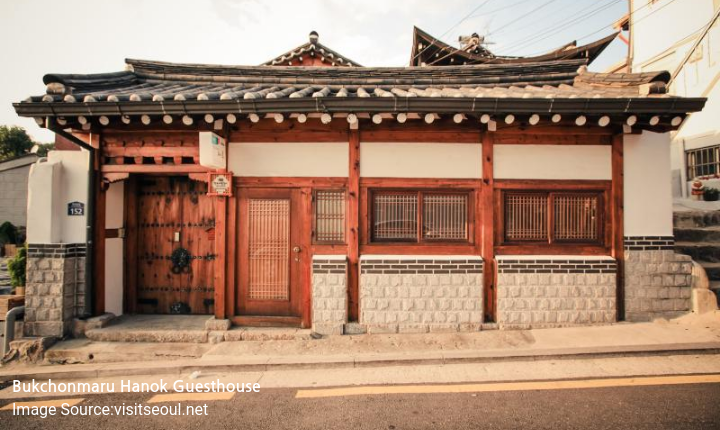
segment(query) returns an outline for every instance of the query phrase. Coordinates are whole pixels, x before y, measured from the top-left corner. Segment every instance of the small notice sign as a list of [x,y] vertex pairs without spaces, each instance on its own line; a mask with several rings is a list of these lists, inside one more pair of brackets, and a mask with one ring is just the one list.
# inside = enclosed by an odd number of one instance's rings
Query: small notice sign
[[208,174],[208,191],[207,195],[212,196],[232,196],[232,173],[214,173],[212,172]]
[[212,132],[200,132],[199,141],[200,153],[199,162],[202,166],[214,169],[226,169],[227,165],[227,147],[225,139]]
[[83,216],[84,214],[84,203],[76,201],[68,203],[67,214],[69,216]]

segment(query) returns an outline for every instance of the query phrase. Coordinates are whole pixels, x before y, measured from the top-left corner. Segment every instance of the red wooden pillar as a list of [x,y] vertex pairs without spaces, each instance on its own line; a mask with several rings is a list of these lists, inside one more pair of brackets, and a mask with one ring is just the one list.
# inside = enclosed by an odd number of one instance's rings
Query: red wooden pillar
[[359,317],[359,232],[360,207],[359,203],[360,195],[360,137],[359,130],[351,130],[349,132],[349,148],[348,207],[348,277],[347,281],[348,289],[348,317],[349,321],[358,321]]
[[494,133],[482,133],[482,181],[481,196],[482,248],[481,253],[484,263],[483,271],[484,291],[484,322],[491,322],[496,321],[496,274],[494,250],[494,182],[493,163]]
[[612,257],[616,260],[617,266],[616,279],[616,297],[617,321],[625,320],[624,294],[624,189],[623,134],[615,134],[612,139],[612,155],[611,168],[612,172],[611,176],[612,180],[611,188],[612,214],[611,212],[613,230],[612,241]]
[[214,261],[214,311],[216,319],[226,319],[226,314],[225,300],[226,296],[226,267],[227,233],[226,235],[228,197],[222,196],[217,196],[216,201],[215,228],[215,251],[216,257]]

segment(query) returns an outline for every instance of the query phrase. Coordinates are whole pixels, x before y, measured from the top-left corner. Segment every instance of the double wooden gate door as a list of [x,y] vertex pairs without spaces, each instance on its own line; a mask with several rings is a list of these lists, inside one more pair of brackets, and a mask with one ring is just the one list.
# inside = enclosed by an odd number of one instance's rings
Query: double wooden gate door
[[137,312],[144,313],[169,314],[212,314],[214,310],[213,266],[216,257],[214,243],[215,207],[213,198],[207,196],[207,184],[190,180],[186,177],[158,177],[139,177],[136,194],[136,231],[128,234],[136,234],[137,252]]
[[264,189],[260,188],[246,189],[240,188],[238,194],[239,198],[237,218],[239,223],[238,248],[238,285],[236,303],[237,314],[241,316],[285,317],[298,318],[302,315],[302,270],[307,263],[307,242],[310,238],[306,233],[302,215],[304,208],[301,201],[301,193],[299,189],[280,188]]

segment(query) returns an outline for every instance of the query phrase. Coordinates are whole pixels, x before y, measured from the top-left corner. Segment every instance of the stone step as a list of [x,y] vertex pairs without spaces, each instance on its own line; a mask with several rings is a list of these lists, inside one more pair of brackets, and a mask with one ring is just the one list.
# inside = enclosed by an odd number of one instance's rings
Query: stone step
[[675,251],[678,253],[688,255],[695,261],[704,261],[713,263],[716,262],[720,262],[720,243],[716,242],[675,242]]
[[688,212],[675,212],[673,215],[673,223],[676,228],[693,228],[697,227],[720,226],[720,211],[690,211]]
[[228,331],[224,332],[224,341],[248,341],[289,340],[308,340],[312,339],[312,330],[307,329],[279,327],[275,328],[271,327],[235,327]]
[[140,342],[98,342],[87,339],[72,339],[56,344],[44,353],[45,361],[51,364],[74,364],[97,363],[133,362],[142,362],[154,360],[172,360],[195,359],[200,358],[214,346],[209,344],[187,343],[180,343],[154,344],[150,347],[148,343]]
[[720,226],[712,226],[714,227],[680,228],[675,228],[674,231],[675,240],[681,242],[715,242],[720,243]]

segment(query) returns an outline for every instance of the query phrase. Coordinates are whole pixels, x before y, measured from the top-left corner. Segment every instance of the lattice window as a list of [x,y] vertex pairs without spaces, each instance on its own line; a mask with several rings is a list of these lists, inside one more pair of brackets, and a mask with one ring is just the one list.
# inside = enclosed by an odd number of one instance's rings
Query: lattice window
[[467,194],[455,195],[435,194],[423,195],[423,236],[425,239],[440,240],[467,240],[468,236],[468,225],[467,221],[468,211],[468,198]]
[[405,191],[391,192],[380,191],[372,193],[372,218],[371,237],[373,241],[397,242],[407,242],[468,241],[470,228],[469,216],[470,196],[468,192],[459,192],[447,193],[432,191]]
[[345,243],[345,211],[346,205],[345,192],[341,190],[318,190],[315,195],[315,241],[319,243]]
[[561,194],[554,196],[554,239],[558,240],[579,241],[598,241],[598,224],[599,217],[598,208],[598,195],[592,195],[582,194],[572,195]]
[[400,241],[417,240],[418,194],[396,193],[390,194],[378,194],[374,196],[373,238],[376,240],[396,240]]
[[703,176],[714,175],[720,172],[720,145],[710,147],[702,148],[686,151],[687,179],[690,180]]
[[579,243],[597,243],[602,241],[602,194],[595,192],[506,192],[503,196],[504,216],[503,220],[504,242],[509,243],[517,242],[552,243],[568,242]]
[[290,212],[290,201],[285,199],[250,199],[249,204],[249,278],[248,295],[250,299],[261,300],[289,300],[289,280]]
[[505,202],[505,238],[509,241],[537,241],[546,240],[548,235],[547,212],[547,194],[527,194],[513,193],[506,195]]

